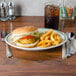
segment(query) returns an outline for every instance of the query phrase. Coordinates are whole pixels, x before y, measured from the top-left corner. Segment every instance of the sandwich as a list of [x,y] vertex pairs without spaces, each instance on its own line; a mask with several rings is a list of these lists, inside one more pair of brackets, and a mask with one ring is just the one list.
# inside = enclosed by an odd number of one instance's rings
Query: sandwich
[[16,28],[16,29],[12,31],[12,34],[10,39],[11,43],[12,43],[20,47],[29,48],[35,47],[39,41],[40,32],[39,34],[38,29],[38,28],[34,26],[24,26],[26,27],[22,27]]

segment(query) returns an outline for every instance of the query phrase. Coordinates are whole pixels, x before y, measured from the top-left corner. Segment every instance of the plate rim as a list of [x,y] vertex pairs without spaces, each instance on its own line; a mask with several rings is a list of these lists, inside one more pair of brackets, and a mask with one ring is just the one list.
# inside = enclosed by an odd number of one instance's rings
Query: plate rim
[[[43,48],[38,48],[40,47],[36,48],[31,48],[33,49],[29,48],[26,48],[20,47],[10,43],[8,40],[8,38],[11,34],[10,32],[5,38],[5,42],[9,45],[15,48],[28,51],[39,51],[46,50],[58,47],[62,45],[67,41],[67,37],[65,33],[58,30],[52,29],[55,31],[61,34],[63,34],[63,35],[65,38],[63,42],[57,45],[49,47]],[[51,30],[49,28],[37,28],[40,29],[44,29]]]

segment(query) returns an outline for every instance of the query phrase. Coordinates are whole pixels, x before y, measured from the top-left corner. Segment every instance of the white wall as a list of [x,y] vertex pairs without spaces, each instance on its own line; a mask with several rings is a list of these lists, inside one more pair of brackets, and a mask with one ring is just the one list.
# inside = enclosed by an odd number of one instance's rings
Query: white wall
[[[43,16],[44,14],[44,3],[49,2],[47,1],[52,1],[50,0],[11,0],[14,1],[14,2],[16,6],[15,10],[16,8],[16,15],[30,16]],[[66,5],[70,4],[71,5],[76,5],[76,0],[65,0],[67,1],[66,4]],[[5,0],[8,4],[8,1],[11,1],[9,0]],[[55,2],[59,0],[53,0]],[[3,0],[0,0],[1,3]]]

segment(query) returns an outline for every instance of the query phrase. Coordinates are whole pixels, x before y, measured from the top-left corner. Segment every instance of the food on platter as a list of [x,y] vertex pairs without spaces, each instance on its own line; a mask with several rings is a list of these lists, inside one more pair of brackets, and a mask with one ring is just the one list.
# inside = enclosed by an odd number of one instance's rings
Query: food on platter
[[44,33],[42,33],[41,37],[40,35],[40,40],[37,45],[38,47],[43,48],[52,46],[60,44],[62,41],[62,40],[57,32],[53,32],[52,28],[51,30],[47,31]]
[[47,30],[49,31],[42,32],[38,31],[38,28],[34,26],[26,26],[24,27],[20,27],[13,30],[11,36],[8,40],[9,42],[10,40],[10,43],[20,47],[28,48],[37,47],[44,48],[54,46],[60,44],[62,41],[62,39],[56,31],[55,33],[53,29]]
[[38,28],[34,26],[24,26],[26,27],[21,27],[17,28],[14,30],[13,31],[11,37],[9,41],[14,44],[21,47],[27,48],[31,48],[36,46],[36,45],[39,41],[39,35]]
[[54,30],[48,30],[50,31],[46,31],[45,34],[41,34],[43,35],[39,38],[42,40],[46,39],[44,38],[50,35],[53,31]]

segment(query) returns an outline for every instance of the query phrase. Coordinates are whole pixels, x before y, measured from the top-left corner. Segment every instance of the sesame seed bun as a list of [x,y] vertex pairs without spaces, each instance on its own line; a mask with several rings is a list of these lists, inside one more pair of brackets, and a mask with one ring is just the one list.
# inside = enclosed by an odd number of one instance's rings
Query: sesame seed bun
[[38,28],[34,26],[24,26],[26,27],[21,27],[17,28],[14,30],[13,30],[12,34],[17,36],[22,35],[29,33],[34,32],[38,30]]

